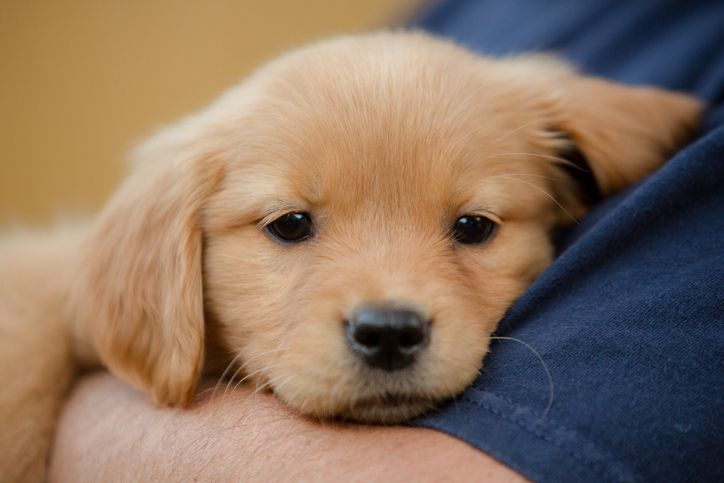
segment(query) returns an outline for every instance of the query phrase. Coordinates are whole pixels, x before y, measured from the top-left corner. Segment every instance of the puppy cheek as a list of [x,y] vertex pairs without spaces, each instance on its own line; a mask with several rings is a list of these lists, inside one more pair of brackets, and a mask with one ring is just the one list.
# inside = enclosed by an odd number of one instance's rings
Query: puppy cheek
[[490,317],[501,318],[505,311],[542,272],[551,264],[554,254],[553,246],[550,240],[549,229],[543,224],[533,223],[513,220],[502,227],[496,237],[485,251],[466,250],[460,252],[460,263],[466,270],[468,279],[488,311]]
[[426,351],[420,359],[418,378],[429,396],[436,399],[454,396],[470,384],[478,374],[488,347],[490,335],[497,325],[499,311],[488,307],[470,291],[460,288],[455,296],[439,297],[434,301],[439,308],[432,322],[430,333],[430,343]]
[[322,417],[331,417],[341,414],[352,400],[356,399],[360,389],[359,364],[347,346],[342,322],[332,318],[321,319],[317,318],[299,322],[294,331],[294,335],[288,339],[278,364],[269,372],[269,378],[277,395],[291,406],[303,412]]
[[235,234],[212,236],[207,241],[205,260],[204,281],[206,310],[213,322],[210,329],[216,332],[215,337],[233,357],[241,352],[241,363],[247,363],[246,373],[264,364],[269,364],[289,328],[289,318],[286,312],[289,306],[288,296],[290,279],[281,272],[273,269],[278,260],[263,242],[268,242],[243,231]]

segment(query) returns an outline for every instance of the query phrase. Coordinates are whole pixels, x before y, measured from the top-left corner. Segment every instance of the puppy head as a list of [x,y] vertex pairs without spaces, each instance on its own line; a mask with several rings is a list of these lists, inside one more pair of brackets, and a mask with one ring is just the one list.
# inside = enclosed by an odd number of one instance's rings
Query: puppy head
[[[609,195],[654,170],[695,125],[700,105],[687,97],[654,89],[626,87],[580,76],[554,61],[539,58],[483,59],[445,41],[410,33],[341,38],[302,49],[270,64],[200,114],[169,129],[143,149],[136,170],[99,219],[86,251],[78,300],[100,356],[112,370],[152,393],[159,403],[182,404],[191,396],[203,361],[204,317],[214,326],[241,374],[272,390],[297,410],[319,416],[390,422],[406,419],[463,390],[479,372],[490,334],[508,307],[552,260],[551,230],[585,213],[585,187]],[[589,168],[594,179],[587,187],[578,182]],[[582,153],[589,166],[578,165],[574,152]]]

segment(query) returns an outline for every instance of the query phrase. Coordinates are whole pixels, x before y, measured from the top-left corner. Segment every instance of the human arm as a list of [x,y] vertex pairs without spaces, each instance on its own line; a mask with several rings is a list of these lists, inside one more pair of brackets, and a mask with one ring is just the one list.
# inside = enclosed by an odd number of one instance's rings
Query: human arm
[[273,480],[416,481],[525,481],[522,477],[493,458],[446,434],[427,429],[403,427],[381,427],[321,423],[300,417],[292,412],[273,396],[266,394],[254,394],[250,388],[239,388],[229,394],[209,398],[211,391],[202,392],[189,409],[165,409],[152,407],[140,393],[108,374],[100,373],[83,378],[73,390],[62,414],[51,458],[50,475],[52,481],[216,481],[221,480],[258,481]]

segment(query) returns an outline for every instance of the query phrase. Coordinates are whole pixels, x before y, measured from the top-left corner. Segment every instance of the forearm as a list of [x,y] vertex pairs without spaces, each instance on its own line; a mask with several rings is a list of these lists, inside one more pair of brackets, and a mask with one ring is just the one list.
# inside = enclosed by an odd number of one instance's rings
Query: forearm
[[51,460],[51,478],[56,481],[108,481],[241,480],[255,481],[272,479],[293,480],[403,480],[480,479],[508,481],[522,478],[499,462],[458,440],[431,430],[401,427],[377,427],[322,424],[298,417],[272,396],[252,393],[250,389],[239,389],[228,395],[211,399],[202,396],[189,410],[153,409],[139,393],[108,375],[99,373],[82,380],[74,390],[63,412]]

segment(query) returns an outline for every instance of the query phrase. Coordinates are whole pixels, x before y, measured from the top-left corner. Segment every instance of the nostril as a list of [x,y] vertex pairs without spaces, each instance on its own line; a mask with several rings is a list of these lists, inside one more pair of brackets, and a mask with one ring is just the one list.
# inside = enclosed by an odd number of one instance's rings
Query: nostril
[[424,339],[424,332],[419,328],[409,328],[401,331],[399,335],[398,343],[399,347],[405,349],[409,349],[422,343]]
[[353,336],[355,341],[361,345],[368,348],[372,349],[380,345],[380,338],[379,329],[376,327],[364,326],[355,328]]

